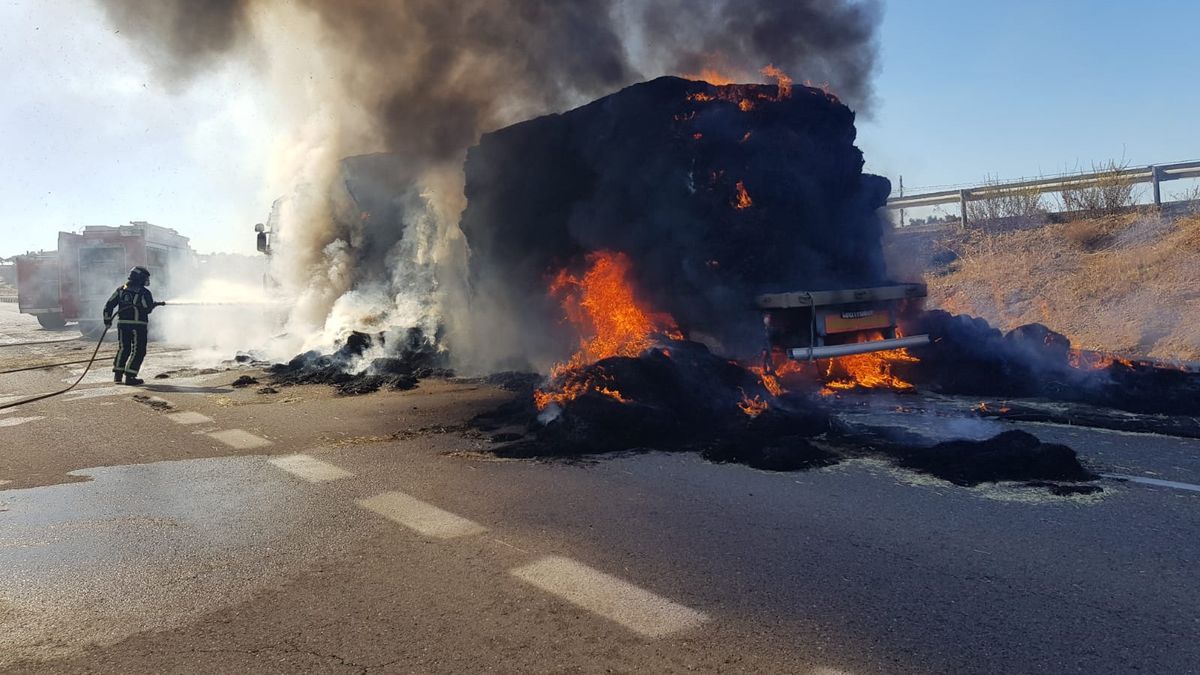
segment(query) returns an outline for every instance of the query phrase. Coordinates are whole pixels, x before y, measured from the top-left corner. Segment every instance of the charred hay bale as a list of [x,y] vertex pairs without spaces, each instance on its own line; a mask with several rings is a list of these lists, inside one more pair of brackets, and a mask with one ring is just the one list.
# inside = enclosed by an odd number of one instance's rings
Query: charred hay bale
[[746,418],[738,429],[726,430],[722,435],[702,447],[701,454],[705,459],[718,463],[737,463],[764,470],[775,471],[797,471],[833,465],[839,461],[838,455],[814,445],[809,439],[829,430],[831,418],[824,412],[810,406],[794,405],[787,407],[774,407],[753,418]]
[[923,448],[904,448],[891,450],[899,464],[907,468],[930,474],[958,485],[973,486],[986,482],[1013,481],[1088,481],[1098,478],[1082,466],[1073,450],[1065,445],[1043,443],[1036,436],[1020,430],[1012,430],[983,441],[954,440]]
[[897,369],[905,379],[920,388],[947,394],[1024,397],[1050,395],[1056,387],[1070,384],[1076,376],[1071,370],[1067,359],[1071,343],[1066,337],[1039,324],[1023,326],[1004,334],[984,320],[966,315],[956,315],[940,310],[932,310],[910,318],[904,327],[908,334],[928,334],[933,342],[930,346],[913,350],[919,362],[897,365]]
[[947,394],[1012,397],[1036,397],[1105,407],[1142,414],[1200,416],[1200,374],[1179,369],[1116,360],[1102,369],[1074,368],[1069,360],[1071,344],[1068,338],[1040,324],[1024,325],[1004,334],[981,319],[939,311],[930,311],[911,319],[906,328],[910,333],[928,333],[934,341],[930,346],[914,350],[920,362],[897,364],[896,369],[907,380],[921,388]]
[[[409,329],[400,340],[387,341],[386,334],[370,335],[358,332],[350,333],[332,354],[311,351],[298,355],[285,364],[276,364],[268,368],[273,384],[284,385],[317,384],[332,386],[342,395],[360,395],[374,392],[386,387],[393,390],[408,390],[416,387],[421,378],[452,376],[453,372],[445,367],[445,354],[430,343],[418,329]],[[364,368],[362,364],[370,350],[376,347],[385,347],[391,355],[374,359]]]

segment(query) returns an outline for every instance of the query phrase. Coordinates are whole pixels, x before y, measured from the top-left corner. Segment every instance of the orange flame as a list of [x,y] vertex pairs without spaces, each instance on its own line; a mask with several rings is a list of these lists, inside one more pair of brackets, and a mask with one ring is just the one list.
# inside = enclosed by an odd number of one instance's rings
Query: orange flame
[[778,87],[778,95],[779,99],[785,99],[790,97],[792,89],[793,80],[780,69],[772,64],[769,64],[761,69],[761,74],[776,80]]
[[736,188],[737,194],[734,206],[739,210],[748,208],[754,204],[746,189],[743,181],[736,181]]
[[845,390],[857,388],[879,389],[884,388],[905,391],[914,389],[913,385],[905,381],[892,373],[893,363],[916,362],[920,360],[908,354],[907,350],[899,349],[846,356],[830,360],[826,370],[826,388],[832,390]]
[[1068,361],[1071,367],[1083,370],[1105,370],[1117,362],[1130,368],[1134,365],[1131,361],[1111,354],[1077,349],[1070,349],[1068,357]]
[[682,76],[686,79],[704,81],[714,85],[726,85],[735,83],[733,79],[712,68],[704,68],[697,74],[685,74]]
[[565,270],[559,272],[550,287],[551,293],[560,297],[567,319],[580,334],[579,349],[567,362],[556,364],[552,370],[558,392],[535,392],[535,401],[541,410],[551,403],[564,403],[590,390],[627,402],[610,383],[599,382],[579,373],[582,367],[605,358],[620,356],[636,357],[655,344],[654,335],[661,334],[673,339],[682,339],[682,335],[670,315],[652,312],[636,297],[630,279],[631,262],[622,252],[600,251],[588,255],[589,268],[581,278]]
[[769,409],[769,404],[758,395],[751,398],[742,390],[742,400],[737,404],[740,410],[745,414],[753,418],[758,416]]

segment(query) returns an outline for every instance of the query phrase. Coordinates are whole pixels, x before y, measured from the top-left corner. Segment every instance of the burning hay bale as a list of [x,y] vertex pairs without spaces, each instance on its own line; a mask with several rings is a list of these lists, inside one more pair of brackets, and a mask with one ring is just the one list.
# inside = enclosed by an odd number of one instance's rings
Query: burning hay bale
[[[787,470],[833,462],[831,457],[810,447],[805,440],[828,430],[829,418],[804,398],[777,400],[766,390],[757,374],[713,353],[701,343],[670,340],[637,356],[614,356],[562,373],[548,384],[540,397],[531,392],[501,410],[476,418],[475,425],[489,431],[504,426],[524,426],[530,432],[527,439],[497,450],[501,456],[576,456],[636,449],[683,450],[701,451],[715,461],[737,461],[764,468]],[[545,398],[548,390],[572,393],[560,398]],[[762,409],[747,404],[752,401],[763,401]],[[587,383],[575,390],[573,383]]]
[[652,307],[670,316],[681,331],[735,356],[761,350],[762,331],[746,310],[756,293],[801,288],[859,287],[885,281],[878,209],[891,189],[887,179],[862,173],[863,155],[855,145],[854,112],[822,89],[782,85],[717,85],[667,77],[633,86],[566,113],[538,118],[484,135],[468,155],[465,171],[468,203],[460,224],[471,250],[471,279],[480,321],[489,327],[485,348],[495,360],[536,363],[571,351],[572,333],[561,328],[559,303],[546,293],[558,270],[575,268],[600,251],[618,252],[627,258],[632,282]]
[[[384,387],[395,390],[415,389],[420,379],[431,377],[448,377],[454,374],[445,366],[446,355],[427,340],[419,330],[413,329],[408,331],[399,345],[389,345],[385,334],[371,335],[359,332],[351,333],[336,351],[327,355],[314,351],[309,351],[294,358],[286,364],[275,364],[268,369],[274,385],[320,384],[333,386],[341,395],[357,395],[375,392]],[[386,356],[370,357],[374,353],[389,354]]]

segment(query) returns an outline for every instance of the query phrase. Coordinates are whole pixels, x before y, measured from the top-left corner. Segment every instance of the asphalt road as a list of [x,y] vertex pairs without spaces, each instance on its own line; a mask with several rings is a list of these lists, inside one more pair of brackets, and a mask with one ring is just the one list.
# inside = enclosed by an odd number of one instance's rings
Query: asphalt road
[[[104,368],[72,394],[0,414],[0,670],[11,672],[808,672],[812,673],[985,672],[1200,672],[1200,541],[1200,491],[1104,479],[1099,495],[1065,498],[1014,485],[962,488],[873,461],[857,461],[803,473],[771,473],[705,462],[693,455],[653,453],[579,462],[495,461],[487,439],[462,430],[461,421],[506,399],[506,392],[462,382],[427,382],[414,391],[342,399],[319,387],[286,388],[272,395],[228,386],[247,370],[175,374],[143,391],[111,386]],[[1200,442],[1063,427],[1029,426],[1039,437],[1070,443],[1095,470],[1196,484]],[[898,411],[883,402],[847,413],[852,421],[903,426],[934,437],[985,435],[1008,424]],[[73,378],[70,367],[0,376],[0,400],[53,390]],[[0,305],[0,342],[55,338]],[[80,345],[0,348],[0,364],[61,357]],[[189,353],[154,344],[146,374],[186,366]]]

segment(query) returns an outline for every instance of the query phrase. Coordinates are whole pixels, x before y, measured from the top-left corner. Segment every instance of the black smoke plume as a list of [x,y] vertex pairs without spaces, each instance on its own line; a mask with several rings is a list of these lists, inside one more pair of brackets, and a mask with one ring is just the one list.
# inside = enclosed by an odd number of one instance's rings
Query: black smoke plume
[[[313,327],[379,329],[378,322],[450,325],[450,336],[472,331],[470,316],[452,316],[464,307],[465,248],[456,226],[462,206],[461,160],[482,132],[577,104],[657,74],[698,74],[714,69],[739,80],[756,76],[761,67],[773,63],[800,81],[828,82],[851,105],[867,105],[877,52],[874,33],[881,15],[876,1],[770,0],[687,2],[680,0],[459,0],[398,0],[390,3],[371,0],[101,0],[114,26],[137,42],[164,76],[177,82],[205,71],[227,57],[245,58],[268,73],[285,60],[315,53],[314,68],[285,70],[272,78],[273,85],[293,92],[320,89],[321,106],[312,110],[313,121],[334,123],[317,142],[321,150],[289,153],[310,159],[296,178],[316,191],[381,201],[354,184],[363,164],[348,172],[338,162],[347,155],[392,152],[416,185],[382,213],[359,219],[356,207],[310,200],[285,217],[280,254],[297,310]],[[426,268],[419,283],[408,283],[414,267]],[[359,318],[369,314],[377,324],[364,327]],[[405,312],[372,306],[384,301]],[[423,295],[432,287],[438,288],[435,300]],[[382,242],[386,251],[366,250]]]

